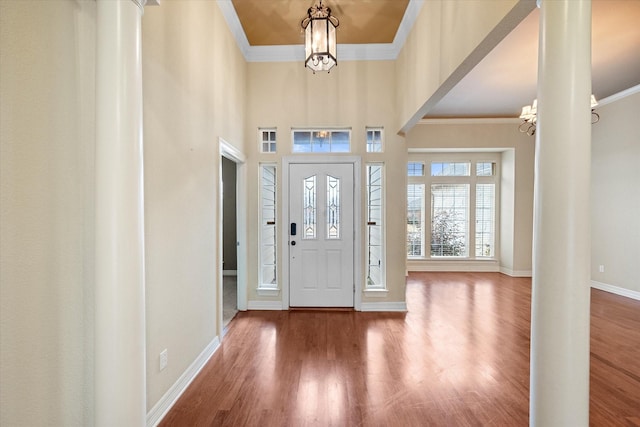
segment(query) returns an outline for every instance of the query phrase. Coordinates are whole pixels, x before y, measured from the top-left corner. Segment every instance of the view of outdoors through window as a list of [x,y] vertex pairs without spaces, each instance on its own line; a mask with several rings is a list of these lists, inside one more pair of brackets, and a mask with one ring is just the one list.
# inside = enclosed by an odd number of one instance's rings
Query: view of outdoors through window
[[[409,160],[407,172],[409,179],[407,194],[407,256],[414,258],[441,258],[445,257],[472,258],[490,258],[495,256],[496,226],[496,161],[429,161],[426,155],[422,161]],[[428,167],[428,176],[423,173],[425,163]],[[426,241],[429,241],[429,252],[425,251]],[[428,188],[430,192],[429,198],[425,192]]]

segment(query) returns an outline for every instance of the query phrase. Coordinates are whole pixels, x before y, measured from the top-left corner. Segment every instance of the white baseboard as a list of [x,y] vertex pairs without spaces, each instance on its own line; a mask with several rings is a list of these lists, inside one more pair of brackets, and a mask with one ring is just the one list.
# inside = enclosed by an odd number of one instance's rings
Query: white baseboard
[[500,273],[502,273],[512,277],[532,277],[532,271],[530,270],[512,270],[504,267],[500,267]]
[[237,276],[237,270],[223,270],[223,276]]
[[146,425],[149,427],[156,427],[164,417],[205,365],[211,357],[220,346],[220,341],[217,336],[201,353],[187,369],[169,389],[147,414],[146,419]]
[[618,295],[630,298],[636,300],[640,300],[640,292],[631,290],[624,288],[591,280],[591,287],[597,289],[612,293]]
[[283,310],[283,305],[281,301],[248,301],[248,310]]
[[407,307],[405,302],[361,302],[361,311],[366,312],[407,312]]
[[431,260],[427,261],[419,260],[407,260],[407,268],[409,271],[420,272],[500,272],[500,267],[496,261],[486,260],[436,260]]

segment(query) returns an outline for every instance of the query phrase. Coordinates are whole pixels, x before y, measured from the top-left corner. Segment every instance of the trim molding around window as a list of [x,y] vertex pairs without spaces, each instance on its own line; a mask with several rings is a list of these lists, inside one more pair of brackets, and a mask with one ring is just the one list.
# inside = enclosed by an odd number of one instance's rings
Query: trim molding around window
[[[384,198],[385,177],[384,164],[380,163],[367,163],[365,168],[366,176],[366,226],[367,274],[365,286],[365,293],[369,296],[382,296],[387,295],[379,291],[386,291],[385,268],[386,261],[385,256],[385,217],[384,209],[385,205]],[[376,291],[371,294],[367,291]]]
[[351,128],[330,128],[324,129],[312,128],[298,129],[292,128],[292,153],[296,154],[305,153],[315,153],[319,154],[336,153],[351,153]]
[[426,261],[432,267],[446,265],[455,269],[454,263],[459,264],[462,272],[467,268],[477,271],[493,271],[498,264],[499,252],[499,221],[500,153],[480,152],[441,152],[437,153],[409,153],[408,164],[424,164],[424,174],[411,173],[412,169],[408,168],[407,207],[407,248],[408,268],[419,272]]
[[263,296],[278,296],[280,291],[278,285],[277,264],[278,242],[277,225],[277,168],[276,164],[268,163],[262,163],[259,167],[260,190],[259,207],[259,268],[258,295]]

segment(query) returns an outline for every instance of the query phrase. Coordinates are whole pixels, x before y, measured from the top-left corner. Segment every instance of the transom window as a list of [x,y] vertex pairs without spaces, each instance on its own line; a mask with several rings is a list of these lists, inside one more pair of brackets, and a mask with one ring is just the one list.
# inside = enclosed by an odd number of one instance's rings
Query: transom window
[[260,148],[262,153],[276,153],[276,128],[262,128],[258,130],[258,134],[260,144]]
[[350,141],[351,139],[351,130],[321,129],[310,129],[308,130],[296,130],[292,131],[293,137],[293,152],[298,153],[347,153],[351,151]]
[[366,149],[367,152],[382,152],[383,150],[382,132],[382,128],[367,128],[366,133],[367,134]]
[[[496,257],[497,228],[496,221],[496,208],[498,201],[497,186],[499,179],[497,166],[500,153],[431,153],[429,154],[410,154],[408,166],[407,217],[407,256],[411,258],[468,258],[473,259],[492,258]],[[420,166],[429,165],[429,175],[420,174]]]
[[424,163],[422,162],[415,162],[409,161],[408,164],[407,172],[408,176],[424,176]]

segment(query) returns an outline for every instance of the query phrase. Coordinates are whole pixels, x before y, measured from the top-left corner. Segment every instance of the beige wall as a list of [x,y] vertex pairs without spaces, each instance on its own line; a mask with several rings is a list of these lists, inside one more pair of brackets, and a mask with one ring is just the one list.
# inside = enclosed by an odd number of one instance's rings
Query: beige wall
[[[396,62],[397,108],[398,121],[396,125],[396,129],[404,129],[411,120],[418,121],[427,111],[421,111],[426,103],[430,101],[433,105],[447,92],[535,7],[535,2],[526,0],[455,1],[449,0],[425,1],[417,19]],[[486,37],[493,30],[492,37]]]
[[94,146],[95,2],[66,1],[0,1],[0,148],[0,205],[1,209],[0,250],[0,426],[84,426],[92,424],[93,320],[93,162]]
[[[406,198],[404,189],[406,182],[406,149],[403,138],[396,135],[396,112],[394,107],[395,91],[395,63],[390,61],[362,62],[348,62],[344,61],[329,73],[313,74],[300,63],[249,63],[248,68],[248,90],[249,96],[246,127],[247,141],[247,153],[250,159],[247,169],[248,205],[248,264],[250,268],[248,274],[249,300],[258,300],[255,290],[258,282],[257,270],[258,262],[258,162],[277,162],[280,166],[282,157],[291,154],[291,127],[322,127],[343,126],[352,127],[352,155],[362,156],[363,165],[362,178],[364,183],[364,166],[367,161],[384,161],[386,170],[386,206],[390,207],[386,213],[386,255],[387,259],[386,280],[390,291],[386,299],[376,299],[376,301],[404,301],[405,269],[405,233],[403,216],[397,216],[398,210],[404,212]],[[385,130],[385,154],[365,154],[365,126],[383,126]],[[278,154],[258,154],[257,131],[258,127],[278,127]],[[283,189],[282,172],[280,167],[278,173],[280,202]],[[280,260],[286,254],[281,245],[278,255]],[[361,244],[364,250],[364,235]],[[281,208],[277,215],[282,215]]]
[[[144,109],[146,288],[147,352],[147,405],[150,410],[217,335],[219,291],[218,216],[220,162],[219,137],[242,150],[244,141],[245,63],[215,1],[165,1],[159,7],[146,7],[142,22],[142,42]],[[168,367],[159,372],[159,352],[168,349]]]
[[486,124],[453,120],[451,124],[418,124],[407,135],[407,148],[412,149],[494,149],[507,152],[503,156],[501,164],[503,172],[500,195],[501,199],[500,214],[501,227],[500,232],[500,269],[506,273],[519,276],[531,274],[532,262],[533,181],[534,159],[534,139],[518,131],[518,123],[494,124]]
[[[599,108],[600,121],[592,126],[592,178],[591,183],[592,243],[591,276],[592,280],[609,285],[633,291],[640,292],[640,185],[640,138],[638,132],[637,122],[640,115],[640,92]],[[599,265],[604,265],[605,269],[604,273],[600,273],[598,269]]]

